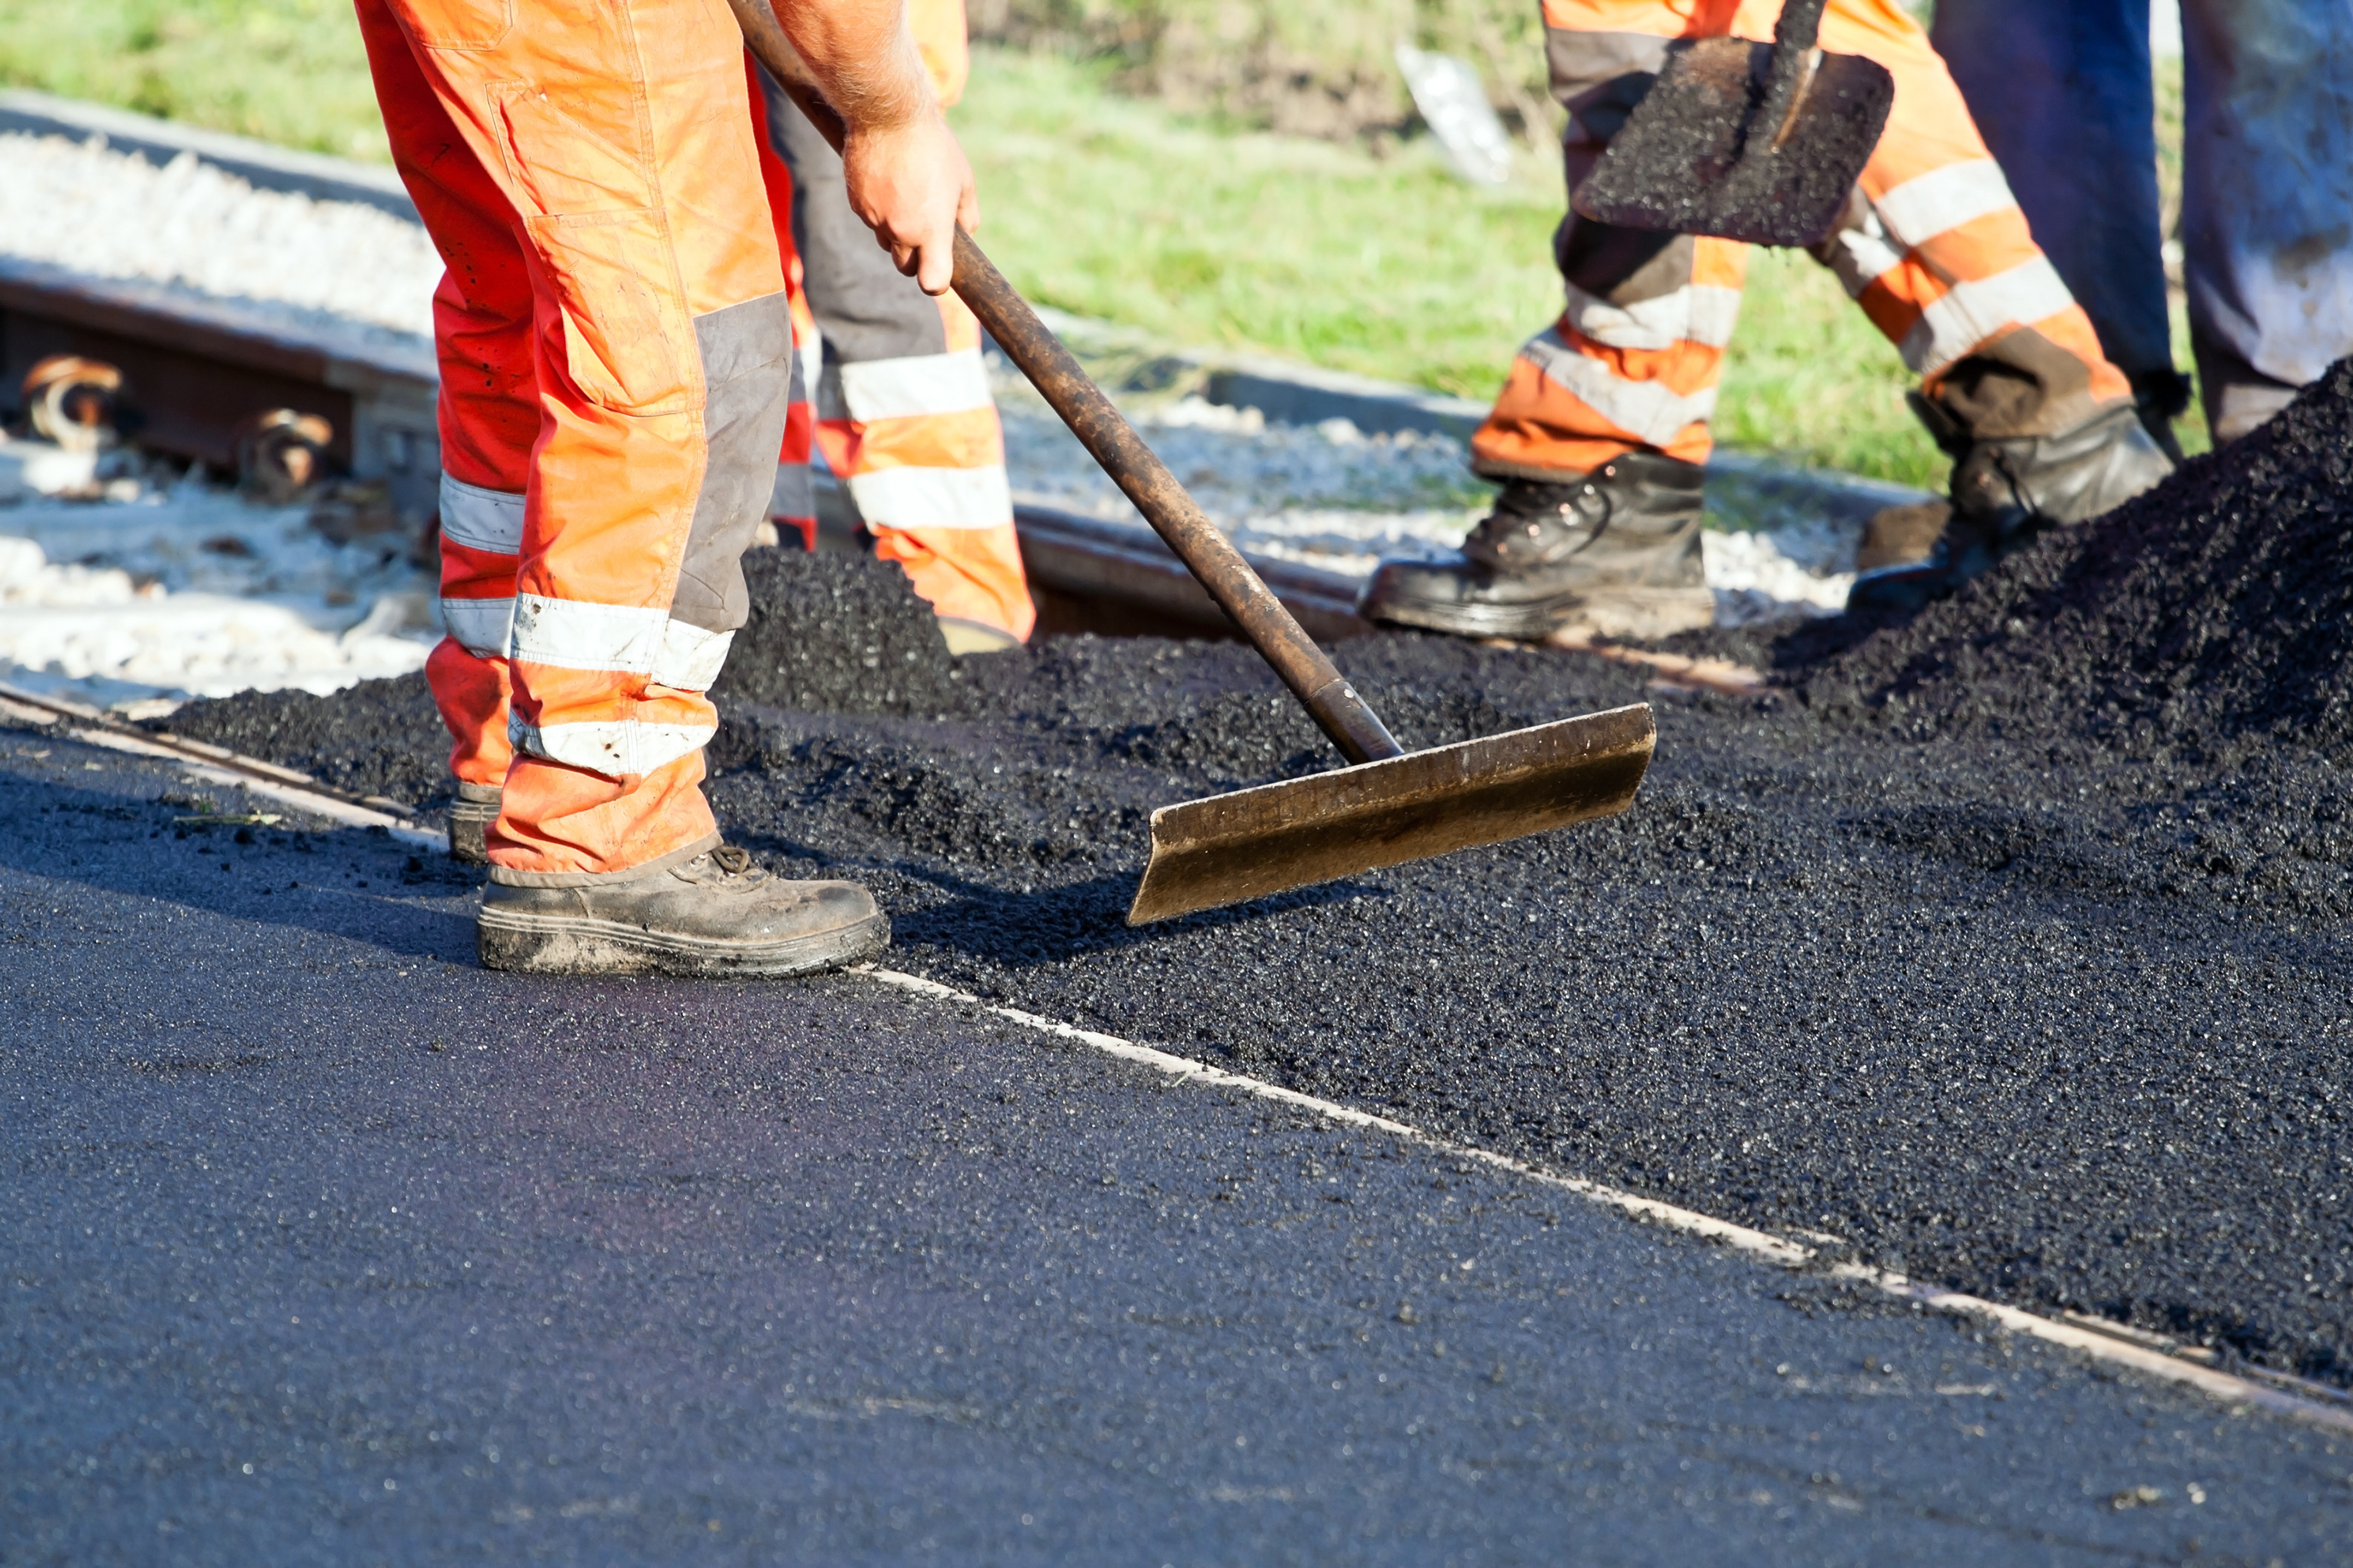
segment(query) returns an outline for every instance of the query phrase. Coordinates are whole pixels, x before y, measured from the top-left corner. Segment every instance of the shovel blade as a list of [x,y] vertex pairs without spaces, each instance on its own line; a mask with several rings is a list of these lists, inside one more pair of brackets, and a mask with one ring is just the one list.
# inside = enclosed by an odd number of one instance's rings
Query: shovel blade
[[1892,76],[1874,61],[1823,52],[1784,126],[1758,123],[1774,45],[1714,37],[1678,47],[1574,195],[1576,213],[1596,221],[1631,228],[1715,237],[1767,246],[1804,247],[1821,241],[1836,222],[1881,135],[1894,95]]
[[1652,752],[1656,734],[1650,707],[1636,705],[1162,808],[1152,816],[1152,855],[1126,920],[1138,925],[1620,813],[1630,806]]

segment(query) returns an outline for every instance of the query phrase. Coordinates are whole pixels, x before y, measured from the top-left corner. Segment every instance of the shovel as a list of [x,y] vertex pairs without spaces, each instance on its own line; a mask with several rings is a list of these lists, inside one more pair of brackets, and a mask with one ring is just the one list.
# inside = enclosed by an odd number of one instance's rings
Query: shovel
[[1878,141],[1892,105],[1894,83],[1884,67],[1860,57],[1824,53],[1815,47],[1824,0],[1789,0],[1779,15],[1770,46],[1731,37],[1705,38],[1672,49],[1663,68],[1573,196],[1575,212],[1595,221],[1631,228],[1715,237],[1766,246],[1807,247],[1829,234]]
[[[1353,764],[1342,769],[1160,808],[1151,817],[1152,853],[1126,920],[1134,926],[1620,813],[1630,805],[1654,748],[1651,709],[1639,704],[1432,750],[1407,752],[976,244],[961,228],[955,237],[954,288],[968,307]],[[754,54],[838,150],[844,128],[763,0],[730,0]]]

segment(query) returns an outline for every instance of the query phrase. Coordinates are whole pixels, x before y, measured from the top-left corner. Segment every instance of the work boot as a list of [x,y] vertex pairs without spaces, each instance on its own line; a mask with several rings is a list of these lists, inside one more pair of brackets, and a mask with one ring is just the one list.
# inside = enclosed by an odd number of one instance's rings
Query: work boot
[[476,784],[459,781],[448,816],[449,857],[459,864],[487,865],[486,831],[499,814],[502,791],[499,786]]
[[1451,559],[1383,561],[1360,594],[1358,612],[1371,619],[1472,637],[1538,640],[1566,628],[1644,641],[1714,623],[1715,603],[1704,579],[1700,534],[1704,468],[1699,465],[1647,453],[1630,453],[1585,474],[1557,483],[1518,479],[1508,480],[1493,509]]
[[659,974],[698,976],[785,976],[838,968],[872,957],[888,947],[890,924],[866,889],[847,881],[786,881],[764,870],[740,847],[715,845],[684,858],[668,857],[633,873],[555,879],[493,868],[478,920],[478,951],[485,968],[533,973]]
[[2093,519],[2154,487],[2172,472],[2174,465],[2149,434],[2135,404],[2120,403],[2055,436],[1973,440],[1936,405],[1915,393],[1912,406],[1954,459],[1949,502],[1884,509],[1867,523],[1848,609],[1912,611],[1948,595],[2050,526],[2076,524]]

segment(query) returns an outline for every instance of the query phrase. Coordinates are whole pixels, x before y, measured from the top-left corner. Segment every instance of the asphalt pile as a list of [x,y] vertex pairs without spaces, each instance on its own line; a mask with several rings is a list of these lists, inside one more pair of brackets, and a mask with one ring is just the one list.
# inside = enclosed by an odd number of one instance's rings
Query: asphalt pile
[[1873,637],[1806,680],[1814,698],[1896,710],[1915,730],[1947,734],[2025,732],[2080,748],[2147,756],[2185,749],[2211,760],[2243,754],[2252,744],[2288,743],[2343,762],[2353,750],[2353,367],[2345,361],[2278,417],[2226,453],[2194,458],[2168,483],[2083,528],[2063,530],[1909,624]]
[[[1659,698],[1661,752],[1637,807],[1624,817],[1134,931],[1123,924],[1153,806],[1333,765],[1328,748],[1250,649],[1232,644],[1060,637],[1012,653],[952,661],[892,569],[860,560],[767,551],[749,565],[760,610],[730,659],[710,790],[730,836],[787,873],[858,876],[893,914],[897,965],[1018,1005],[1387,1112],[1471,1142],[1755,1225],[1831,1235],[1855,1256],[2021,1305],[2094,1311],[2310,1375],[2353,1383],[2353,1245],[2341,1218],[2352,1192],[2353,1016],[2343,947],[2353,910],[2353,795],[2340,772],[2346,555],[2326,521],[2343,472],[2343,373],[2265,437],[2200,464],[2114,519],[2043,542],[1914,623],[1822,644],[1773,699]],[[1335,658],[1409,745],[1434,745],[1643,698],[1640,674],[1598,659],[1399,635],[1343,644]],[[413,679],[322,700],[286,695],[192,705],[170,726],[360,786],[416,797],[445,743]]]

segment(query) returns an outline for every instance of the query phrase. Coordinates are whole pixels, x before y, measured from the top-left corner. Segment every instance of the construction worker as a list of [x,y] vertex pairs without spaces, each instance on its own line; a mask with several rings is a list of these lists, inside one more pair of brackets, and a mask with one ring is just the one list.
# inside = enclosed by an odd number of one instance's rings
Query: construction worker
[[[448,268],[434,301],[441,380],[443,609],[449,634],[430,657],[427,675],[452,739],[461,815],[482,831],[491,870],[477,929],[483,963],[498,969],[578,973],[789,973],[851,963],[887,944],[888,921],[859,886],[774,879],[722,840],[700,785],[716,717],[706,694],[748,609],[739,557],[766,516],[786,414],[793,342],[787,294],[754,145],[741,32],[723,1],[355,0],[396,163]],[[970,168],[945,125],[896,0],[798,0],[780,19],[849,124],[845,162],[850,205],[927,293],[950,286],[954,224],[977,220]]]
[[[2182,0],[2179,15],[2186,70],[2180,242],[2193,354],[2207,423],[2218,445],[2255,429],[2353,348],[2353,121],[2342,77],[2353,47],[2353,8],[2310,0]],[[2169,420],[2186,407],[2189,387],[2173,365],[2154,143],[2150,5],[2127,0],[1940,0],[1931,35],[2003,167],[2014,171],[2018,199],[2061,275],[2084,304],[2106,350],[2140,390],[2146,417],[2170,440]]]
[[[2138,422],[2129,383],[2104,355],[2088,320],[2041,252],[1926,34],[1894,0],[1829,0],[1820,46],[1875,59],[1895,79],[1892,118],[1837,228],[1815,251],[1924,381],[1914,405],[1954,458],[1950,506],[1902,510],[1875,520],[1852,605],[1911,605],[1950,590],[2041,524],[2086,520],[2159,481],[2172,466]],[[1381,620],[1469,636],[1537,638],[1567,629],[1647,639],[1713,623],[1701,552],[1702,480],[1721,364],[1737,314],[1747,252],[1741,243],[1617,228],[1569,214],[1555,234],[1567,307],[1555,324],[1525,344],[1472,448],[1472,468],[1504,487],[1493,511],[1450,558],[1383,563],[1365,586],[1362,612]],[[1574,191],[1654,79],[1673,39],[1725,36],[1770,40],[1778,0],[1545,0],[1552,90],[1570,113],[1563,142],[1567,184]]]
[[[760,72],[765,149],[784,165],[789,272],[804,322],[822,345],[813,433],[802,419],[788,431],[782,466],[807,462],[811,433],[830,470],[842,480],[880,557],[901,563],[916,593],[933,605],[949,648],[957,654],[995,651],[1026,641],[1036,621],[1015,534],[1000,423],[983,367],[978,321],[954,294],[928,297],[882,256],[845,197],[840,159],[780,88]],[[957,102],[970,70],[963,0],[912,0],[909,26],[943,107]],[[797,489],[788,476],[779,489],[780,500]]]

